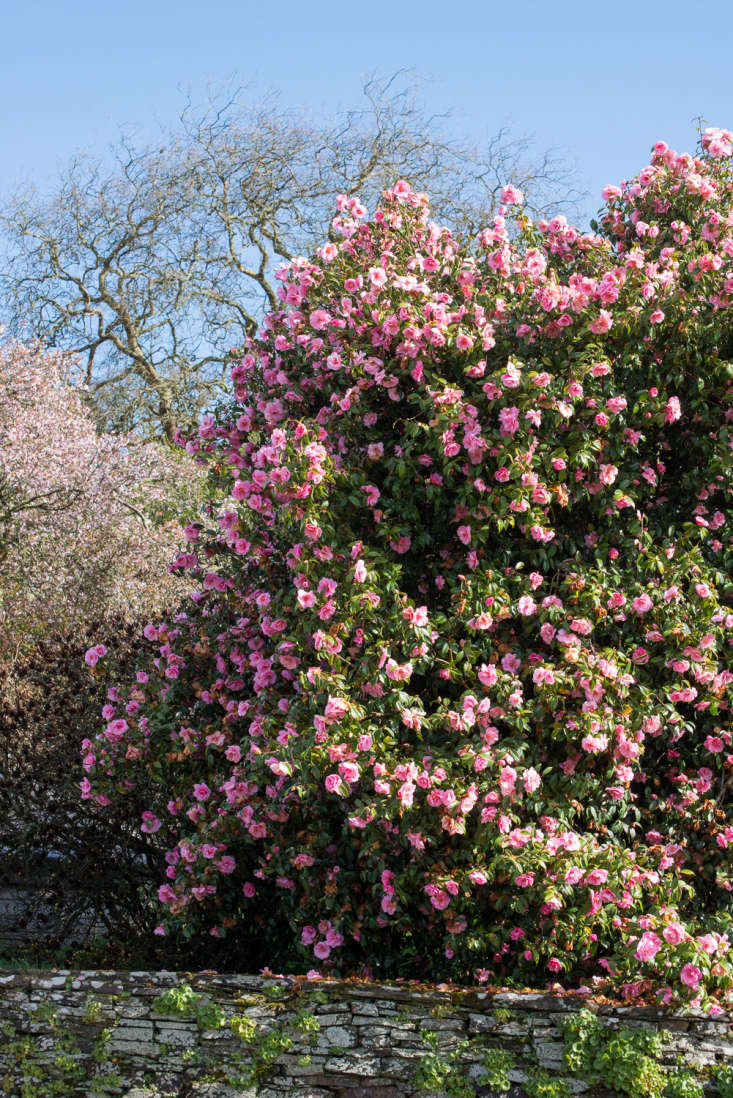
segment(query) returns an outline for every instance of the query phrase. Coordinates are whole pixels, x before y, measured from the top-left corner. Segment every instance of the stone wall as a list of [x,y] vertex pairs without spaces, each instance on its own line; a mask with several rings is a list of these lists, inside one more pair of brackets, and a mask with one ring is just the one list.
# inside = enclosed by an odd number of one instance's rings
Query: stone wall
[[[398,1098],[427,1093],[542,1098],[620,1094],[650,1098],[661,1091],[657,1062],[674,1073],[683,1065],[707,1094],[733,1095],[733,1044],[729,1020],[663,1013],[651,1008],[619,1008],[570,996],[524,993],[487,993],[475,990],[419,990],[399,985],[212,974],[0,971],[0,1094],[21,1098],[61,1096],[120,1095],[130,1098],[255,1098]],[[594,1019],[579,1012],[589,1007],[602,1023],[601,1038],[608,1053],[612,1037],[622,1034],[626,1051],[646,1028],[662,1036],[661,1046],[645,1068],[642,1053],[634,1053],[643,1070],[634,1084],[618,1069],[617,1090],[584,1079],[568,1056],[568,1019]],[[619,1066],[627,1053],[618,1047]]]

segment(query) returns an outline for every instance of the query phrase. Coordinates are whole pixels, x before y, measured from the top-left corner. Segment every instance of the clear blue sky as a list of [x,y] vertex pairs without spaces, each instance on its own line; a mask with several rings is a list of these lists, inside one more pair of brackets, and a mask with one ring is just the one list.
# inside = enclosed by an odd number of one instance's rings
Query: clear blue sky
[[154,136],[156,123],[173,125],[182,103],[181,87],[201,100],[207,84],[251,83],[254,97],[278,89],[282,104],[307,106],[316,114],[357,104],[364,76],[408,68],[428,79],[420,95],[431,110],[452,112],[454,133],[478,140],[508,122],[516,134],[533,134],[539,148],[559,146],[577,167],[579,185],[590,194],[583,206],[589,214],[599,206],[602,185],[633,174],[646,164],[651,143],[661,138],[680,151],[695,148],[697,115],[714,125],[733,128],[733,9],[729,0],[639,0],[635,3],[525,0],[362,0],[358,3],[328,0],[144,0],[4,0],[0,5],[4,46],[0,78],[3,155],[0,164],[0,196],[16,183],[29,177],[43,186],[75,150],[102,151],[126,125],[144,138]]

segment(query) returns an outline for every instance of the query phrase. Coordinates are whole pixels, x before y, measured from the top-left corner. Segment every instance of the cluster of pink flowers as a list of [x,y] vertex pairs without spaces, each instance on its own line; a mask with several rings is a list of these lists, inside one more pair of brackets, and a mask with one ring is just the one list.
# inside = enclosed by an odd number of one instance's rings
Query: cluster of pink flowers
[[411,965],[415,975],[608,981],[722,1009],[733,983],[724,925],[733,875],[729,787],[733,774],[733,605],[729,581],[733,396],[729,310],[733,302],[733,184],[727,131],[708,131],[698,158],[655,145],[650,165],[622,188],[608,188],[598,230],[584,234],[563,219],[509,224],[505,205],[473,242],[460,240],[430,220],[427,197],[398,182],[370,221],[358,201],[343,199],[331,244],[279,271],[281,304],[232,368],[236,402],[227,416],[206,419],[187,451],[210,468],[221,503],[215,524],[193,530],[177,564],[196,587],[190,611],[146,631],[156,648],[145,683],[112,697],[107,729],[84,748],[89,797],[106,798],[151,774],[163,791],[142,826],[169,844],[164,924],[206,925],[219,936],[268,902],[288,911],[295,939],[331,971]]

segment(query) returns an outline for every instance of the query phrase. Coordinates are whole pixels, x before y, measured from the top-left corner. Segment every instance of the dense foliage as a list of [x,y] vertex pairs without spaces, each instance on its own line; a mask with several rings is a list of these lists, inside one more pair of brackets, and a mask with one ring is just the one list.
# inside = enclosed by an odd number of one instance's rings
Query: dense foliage
[[[545,223],[501,212],[473,241],[462,241],[429,220],[427,197],[398,182],[371,221],[357,199],[341,199],[332,242],[281,271],[281,305],[234,367],[235,404],[203,422],[188,450],[208,462],[213,481],[226,496],[215,525],[191,524],[178,565],[197,586],[189,612],[144,630],[158,651],[128,691],[112,692],[102,732],[84,744],[83,797],[105,804],[141,784],[153,788],[141,829],[166,851],[167,879],[159,888],[164,923],[230,935],[267,909],[285,911],[302,954],[324,970],[520,982],[611,983],[630,997],[654,990],[664,1004],[682,999],[720,1011],[733,986],[730,952],[733,600],[730,518],[733,399],[732,134],[710,129],[696,158],[656,144],[650,164],[631,182],[607,189],[599,226],[583,234],[559,216]],[[521,208],[521,194],[507,187],[504,202]]]

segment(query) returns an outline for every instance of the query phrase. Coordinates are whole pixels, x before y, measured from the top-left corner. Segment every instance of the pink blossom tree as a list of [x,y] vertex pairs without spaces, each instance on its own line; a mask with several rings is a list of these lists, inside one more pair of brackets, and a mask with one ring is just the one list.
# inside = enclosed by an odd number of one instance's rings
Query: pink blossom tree
[[83,393],[71,383],[72,364],[61,354],[14,342],[0,344],[0,627],[5,655],[29,648],[37,636],[68,632],[113,618],[132,620],[143,612],[162,608],[180,595],[180,584],[166,574],[166,566],[183,533],[178,520],[188,498],[194,511],[198,478],[192,462],[159,445],[141,445],[134,438],[99,434],[83,403]]

